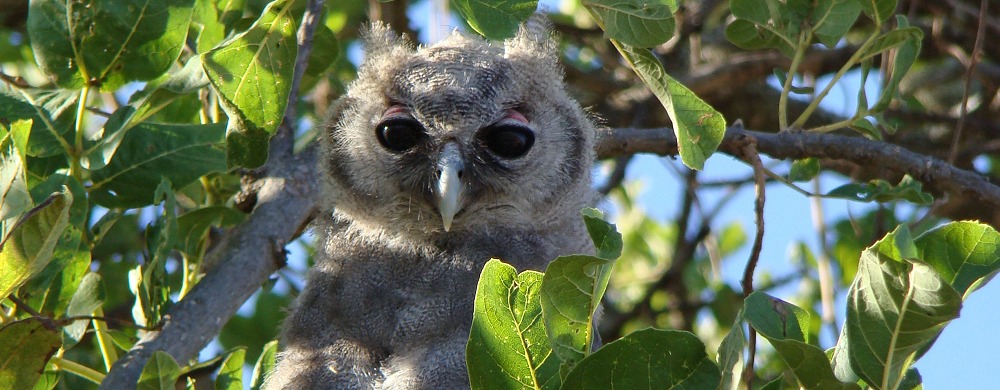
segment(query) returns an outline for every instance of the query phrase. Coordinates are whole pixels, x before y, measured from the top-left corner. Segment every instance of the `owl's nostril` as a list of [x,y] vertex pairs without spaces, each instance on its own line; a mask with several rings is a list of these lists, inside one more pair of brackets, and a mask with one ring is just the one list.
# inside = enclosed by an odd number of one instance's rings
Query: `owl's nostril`
[[464,170],[459,170],[457,174],[457,175],[460,180],[463,176]]

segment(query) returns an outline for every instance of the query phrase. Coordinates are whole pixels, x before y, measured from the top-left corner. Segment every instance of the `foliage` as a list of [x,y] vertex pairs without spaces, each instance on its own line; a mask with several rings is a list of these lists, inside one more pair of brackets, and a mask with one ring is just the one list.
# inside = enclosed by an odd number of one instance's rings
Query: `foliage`
[[[296,32],[303,21],[307,0],[108,0],[93,2],[30,1],[26,19],[0,30],[0,248],[0,388],[91,388],[209,272],[208,252],[248,216],[239,205],[241,182],[258,176],[279,125],[297,128],[323,119],[329,103],[354,77],[354,65],[346,59],[366,18],[366,3],[326,1],[299,90],[295,90]],[[952,201],[923,186],[934,179],[876,172],[817,196],[879,203],[875,211],[830,225],[833,244],[818,248],[796,245],[795,273],[785,278],[757,275],[756,291],[745,296],[711,275],[747,242],[747,233],[735,222],[715,228],[716,211],[698,204],[698,171],[685,171],[687,190],[677,223],[661,223],[642,212],[634,182],[610,190],[619,227],[606,223],[595,209],[582,216],[595,243],[595,255],[575,254],[555,259],[544,273],[517,270],[498,259],[487,263],[479,283],[467,355],[473,388],[597,388],[620,387],[740,388],[748,356],[757,361],[751,376],[767,387],[909,389],[921,385],[914,364],[959,313],[964,300],[1000,270],[1000,233],[978,222],[951,222],[932,228],[915,219],[899,224],[895,206],[917,208]],[[878,142],[905,142],[895,131],[913,125],[900,111],[934,117],[971,108],[968,82],[961,101],[953,83],[921,90],[912,81],[949,65],[939,50],[925,53],[926,10],[896,16],[897,1],[819,0],[731,0],[705,12],[705,27],[728,39],[705,50],[706,66],[727,62],[712,50],[780,52],[788,65],[766,70],[779,85],[773,107],[754,104],[750,113],[729,107],[716,91],[708,98],[691,86],[703,74],[681,74],[675,49],[713,37],[691,29],[685,17],[698,14],[697,1],[586,0],[566,3],[553,18],[565,36],[559,43],[584,105],[596,105],[612,126],[671,125],[683,165],[699,171],[724,142],[728,120],[745,115],[774,115],[765,127],[780,132],[850,131]],[[290,267],[219,333],[214,359],[181,362],[163,351],[153,352],[136,384],[140,389],[210,384],[225,389],[259,388],[275,363],[277,329],[303,270]],[[536,1],[449,1],[471,29],[493,40],[508,37],[539,8]],[[850,71],[883,83],[875,97],[858,87],[856,104],[845,117],[829,115],[819,105]],[[782,175],[755,166],[777,182],[805,193],[792,182],[811,181],[838,166],[807,154]],[[839,288],[847,297],[846,318],[839,329],[821,306]],[[845,49],[850,52],[830,70],[817,71],[810,57]],[[958,166],[972,166],[970,156],[983,155],[995,175],[996,157],[973,147],[950,157]],[[792,281],[805,286],[801,297],[777,298],[772,290]],[[982,111],[991,109],[989,83],[978,85]],[[746,356],[754,332],[771,347]],[[828,326],[837,336],[825,352],[817,336]],[[612,104],[648,90],[624,112]],[[312,129],[296,132],[299,147],[316,137]],[[975,216],[989,223],[994,216],[977,204]],[[831,75],[825,86],[811,82],[818,73]],[[255,362],[253,378],[243,378],[243,366]],[[289,106],[289,95],[301,92],[306,98]],[[609,87],[596,74],[614,74]],[[694,208],[704,217],[699,226],[692,216]],[[384,12],[399,3],[381,2]]]

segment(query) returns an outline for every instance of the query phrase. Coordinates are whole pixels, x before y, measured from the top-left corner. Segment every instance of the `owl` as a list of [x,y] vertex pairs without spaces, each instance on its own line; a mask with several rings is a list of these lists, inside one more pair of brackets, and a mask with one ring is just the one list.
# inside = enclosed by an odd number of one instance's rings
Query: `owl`
[[478,279],[485,262],[496,257],[522,270],[541,270],[558,255],[594,252],[579,213],[596,199],[590,184],[595,130],[593,120],[566,92],[555,43],[544,23],[537,20],[500,44],[457,32],[433,46],[417,47],[378,23],[365,33],[365,60],[322,131],[320,167],[324,205],[313,229],[318,246],[316,262],[284,325],[279,362],[267,382],[268,389],[450,389],[470,387],[464,358]]

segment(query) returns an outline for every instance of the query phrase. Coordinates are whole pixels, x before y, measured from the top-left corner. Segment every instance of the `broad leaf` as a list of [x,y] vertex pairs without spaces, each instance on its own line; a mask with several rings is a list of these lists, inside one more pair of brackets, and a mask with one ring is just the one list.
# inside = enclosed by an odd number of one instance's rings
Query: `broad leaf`
[[277,339],[266,344],[261,354],[254,367],[253,373],[253,377],[251,385],[251,390],[261,390],[266,376],[273,370],[276,363],[276,359],[278,344]]
[[182,215],[177,218],[177,230],[178,236],[175,242],[175,248],[191,256],[197,256],[199,247],[211,227],[226,227],[235,225],[246,219],[246,214],[229,207],[219,206],[212,206],[191,211]]
[[596,330],[593,323],[593,315],[599,306],[607,286],[614,261],[591,256],[580,255],[560,256],[548,266],[542,279],[540,299],[546,334],[553,351],[563,364],[566,372],[589,354]]
[[898,200],[904,200],[921,205],[928,205],[933,202],[933,197],[929,194],[922,191],[922,184],[906,174],[898,185],[894,186],[880,179],[873,180],[868,183],[854,183],[843,185],[832,190],[824,196],[834,198],[840,198],[866,202],[876,201],[882,203]]
[[0,174],[0,240],[7,235],[21,215],[32,207],[33,203],[28,191],[25,173],[26,158],[25,154],[31,120],[12,123],[10,133],[0,125]]
[[731,0],[730,5],[731,11],[736,18],[725,28],[725,35],[729,41],[741,48],[751,50],[770,48],[777,48],[787,55],[791,55],[796,47],[802,18],[808,10],[804,9],[792,9],[793,5],[803,6],[799,2],[783,2],[776,0]]
[[246,348],[241,348],[235,350],[225,357],[215,382],[215,390],[243,390],[243,368],[246,352]]
[[174,390],[180,374],[180,367],[172,357],[168,353],[161,351],[155,351],[147,362],[140,375],[136,389],[139,390]]
[[86,83],[101,86],[103,90],[113,91],[129,81],[153,79],[166,72],[178,57],[184,44],[192,14],[194,0],[104,0],[96,2],[80,2],[61,0],[33,0],[30,4],[27,25],[34,55],[40,67],[59,85],[65,88],[80,88]]
[[52,258],[53,251],[64,230],[68,225],[68,213],[74,197],[68,192],[54,194],[27,213],[0,242],[0,297],[5,297],[19,287],[33,275],[44,269]]
[[736,390],[740,389],[743,366],[745,365],[744,358],[744,350],[746,343],[746,337],[744,334],[742,321],[736,321],[721,343],[718,349],[717,362],[721,370],[721,381],[718,390]]
[[846,34],[856,21],[861,11],[861,6],[857,0],[826,0],[813,3],[815,7],[812,11],[813,31],[819,41],[829,48],[834,48]]
[[838,367],[838,374],[843,380],[843,360],[849,361],[852,372],[875,389],[896,389],[904,379],[905,374],[916,358],[917,353],[934,341],[948,322],[957,317],[961,304],[961,296],[927,264],[911,258],[917,252],[904,225],[863,252],[856,278],[848,293],[847,317],[844,330],[833,355]]
[[978,222],[965,221],[951,223],[931,230],[916,238],[915,243],[920,258],[933,268],[942,279],[947,282],[962,296],[966,297],[987,277],[995,273],[1000,267],[1000,234],[992,227]]
[[0,358],[0,389],[30,389],[34,387],[46,365],[49,358],[59,349],[61,344],[58,330],[51,324],[36,318],[28,319],[12,322],[0,327],[0,351],[4,351]]
[[582,3],[592,10],[602,21],[606,37],[617,40],[627,45],[643,48],[651,47],[664,43],[673,36],[675,25],[673,13],[676,9],[676,4],[666,4],[668,2],[632,0],[589,0]]
[[224,152],[217,147],[222,141],[223,129],[222,124],[204,125],[175,125],[144,123],[134,127],[126,134],[113,158],[106,167],[93,172],[91,191],[92,200],[106,207],[136,208],[152,204],[155,189],[162,178],[168,179],[176,188],[180,188],[207,174],[226,170]]
[[[914,63],[921,49],[923,34],[920,30],[919,34],[904,41],[902,45],[896,50],[891,65],[889,81],[885,86],[877,103],[873,106],[872,110],[877,111],[882,111],[888,108],[892,98],[898,94],[898,90],[899,84]],[[909,21],[902,15],[897,15],[897,28],[909,28]]]
[[36,157],[45,157],[68,153],[71,147],[67,139],[71,134],[75,114],[70,110],[66,113],[68,107],[74,105],[79,94],[75,91],[21,90],[16,92],[0,90],[0,117],[12,122],[20,120],[31,120],[30,141],[26,143],[24,153],[29,156]]
[[876,21],[878,26],[894,14],[897,6],[897,0],[860,0],[859,2],[863,11],[871,18]]
[[829,360],[823,350],[816,346],[808,343],[809,313],[802,309],[761,292],[755,292],[746,298],[743,317],[760,335],[767,339],[784,362],[791,370],[801,388],[806,389],[860,389],[856,383],[842,383],[835,376]]
[[223,107],[230,118],[227,136],[227,152],[230,165],[252,167],[260,166],[266,160],[267,138],[275,132],[283,117],[290,91],[297,53],[295,16],[292,12],[294,0],[276,0],[267,6],[258,20],[245,31],[224,42],[202,56],[203,66],[213,87],[221,95]]
[[887,51],[905,45],[911,45],[922,40],[923,34],[919,28],[915,27],[904,27],[895,29],[887,32],[877,38],[866,51],[861,59],[862,60],[868,59]]
[[45,268],[29,280],[18,292],[18,297],[40,313],[53,318],[58,318],[64,315],[71,299],[76,292],[80,283],[90,266],[91,261],[90,252],[81,244],[82,232],[71,226],[66,229],[54,248],[53,258]]
[[[101,307],[104,299],[104,293],[100,275],[92,272],[86,274],[79,284],[78,288],[72,297],[68,305],[66,312],[66,316],[85,316],[93,314],[95,310]],[[81,340],[87,329],[90,321],[81,320],[72,322],[63,328],[65,348],[69,349]]]
[[604,346],[579,363],[574,370],[569,373],[563,384],[563,389],[645,389],[649,388],[692,389],[712,389],[718,387],[720,380],[720,370],[706,354],[704,345],[696,336],[688,332],[671,330],[646,329],[638,331]]
[[721,143],[726,131],[726,122],[721,114],[696,96],[691,91],[667,74],[658,60],[647,50],[633,48],[614,41],[616,47],[630,65],[665,107],[673,125],[678,142],[679,153],[684,164],[694,169],[702,169],[705,160],[713,154]]
[[806,181],[811,180],[818,175],[820,168],[820,164],[818,159],[814,157],[809,157],[804,159],[796,160],[792,162],[788,176],[788,180],[793,181]]
[[451,0],[450,4],[475,31],[492,40],[501,40],[513,36],[519,26],[526,21],[537,10],[538,0],[506,0],[502,1],[482,0]]
[[599,210],[591,208],[587,208],[581,211],[588,232],[597,250],[596,256],[608,260],[615,260],[621,256],[623,244],[622,236],[617,230],[614,224],[606,222],[603,215]]
[[473,320],[466,352],[466,357],[472,388],[502,387],[512,389],[554,389],[559,387],[559,360],[554,358],[546,338],[546,330],[542,320],[542,310],[539,297],[543,274],[533,271],[526,271],[520,274],[511,266],[494,259],[486,264],[480,277],[475,299]]

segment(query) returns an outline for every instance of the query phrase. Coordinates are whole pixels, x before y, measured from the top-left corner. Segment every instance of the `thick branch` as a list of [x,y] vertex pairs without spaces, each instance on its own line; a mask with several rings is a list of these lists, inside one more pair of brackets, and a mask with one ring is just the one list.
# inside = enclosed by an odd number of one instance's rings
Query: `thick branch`
[[[864,138],[838,135],[800,132],[768,133],[740,129],[732,127],[728,130],[719,149],[724,153],[735,156],[739,155],[739,139],[745,135],[757,139],[759,152],[778,159],[797,159],[812,157],[847,160],[862,166],[880,166],[901,173],[906,173],[933,189],[966,199],[1000,207],[1000,187],[987,181],[982,175],[957,168],[939,159],[915,153],[898,146]],[[597,146],[597,153],[602,159],[636,153],[652,153],[662,155],[673,155],[677,153],[677,142],[670,128],[646,129],[622,128],[608,131],[602,134]]]

